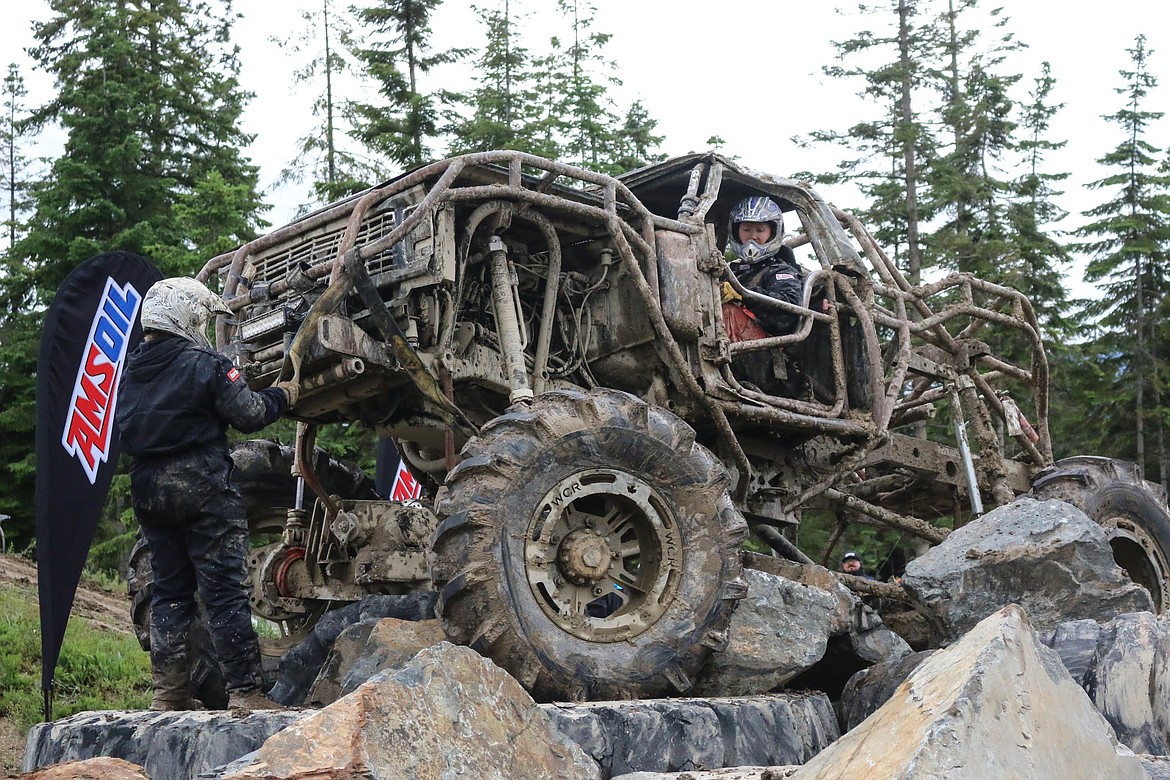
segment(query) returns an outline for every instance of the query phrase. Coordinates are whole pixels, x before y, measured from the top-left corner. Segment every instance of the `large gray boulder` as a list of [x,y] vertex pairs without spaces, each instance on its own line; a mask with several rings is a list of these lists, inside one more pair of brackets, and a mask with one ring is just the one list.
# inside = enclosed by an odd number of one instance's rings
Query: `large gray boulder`
[[514,780],[518,777],[554,777],[566,780],[600,780],[598,765],[552,725],[552,721],[513,678],[474,651],[445,642],[420,652],[400,670],[382,672],[330,706],[299,719],[267,742],[247,760],[224,770],[222,780],[276,780],[311,777],[320,780],[388,780],[406,777],[474,777],[478,780]]
[[909,654],[900,658],[882,662],[857,672],[847,683],[840,698],[839,709],[839,720],[842,731],[850,731],[883,706],[895,693],[900,685],[927,659],[937,651],[926,650]]
[[1148,612],[1120,616],[1101,627],[1092,666],[1086,673],[1085,686],[1093,702],[1114,728],[1119,740],[1138,753],[1166,756],[1170,753],[1170,617],[1158,618]]
[[279,703],[288,706],[300,706],[306,702],[307,695],[326,661],[335,642],[349,626],[360,623],[368,624],[381,618],[392,618],[411,621],[434,620],[437,595],[432,590],[406,594],[370,595],[361,600],[324,613],[303,641],[285,653],[281,659],[274,686],[268,695]]
[[[911,652],[910,646],[884,623],[879,614],[867,605],[826,568],[813,564],[800,564],[773,557],[744,553],[745,572],[765,573],[790,583],[782,588],[791,595],[799,585],[819,591],[832,601],[825,602],[821,596],[806,595],[792,602],[805,604],[804,614],[795,616],[794,620],[818,627],[824,625],[828,641],[823,645],[818,641],[814,648],[822,654],[803,671],[786,681],[794,687],[824,691],[835,699],[852,674],[875,663],[899,658]],[[758,609],[750,621],[759,625],[756,642],[766,640],[767,615]],[[786,617],[776,616],[772,632],[779,633],[787,632]],[[780,586],[766,584],[760,587],[764,594],[781,591]],[[824,604],[832,604],[826,626],[820,610]],[[703,674],[721,663],[720,654],[715,654]],[[739,666],[747,668],[752,661],[745,657],[735,660]],[[729,635],[732,643],[736,643],[735,616]],[[715,687],[704,684],[703,691],[716,696]],[[741,651],[752,643],[744,641],[737,644]],[[745,619],[739,626],[749,625]],[[776,581],[764,579],[765,584]]]
[[1024,497],[1011,504],[1000,507],[955,530],[948,538],[908,565],[902,583],[915,600],[917,608],[931,621],[946,640],[955,641],[984,618],[1008,604],[1020,604],[1040,632],[1050,631],[1061,622],[1089,618],[1103,623],[1123,613],[1153,610],[1153,604],[1148,591],[1133,583],[1115,563],[1105,531],[1072,504],[1054,500],[1041,501]]
[[1145,780],[1146,774],[1138,757],[1117,742],[1112,729],[1063,667],[1057,655],[1040,642],[1022,609],[1011,605],[985,619],[957,643],[925,660],[879,710],[791,775],[793,780],[841,780],[861,777],[912,780],[978,780],[994,777],[1025,777],[1034,780]]
[[54,765],[41,770],[26,774],[21,774],[17,780],[150,780],[141,767],[120,759],[104,757],[94,758]]
[[1170,780],[1170,758],[1163,756],[1159,756],[1141,755],[1140,758],[1149,780]]
[[303,715],[301,710],[274,710],[247,714],[232,711],[144,712],[101,711],[83,712],[57,721],[37,725],[30,730],[22,763],[25,772],[55,764],[104,756],[122,759],[142,767],[151,779],[190,780],[201,772],[231,761],[258,748],[270,737]]
[[[751,764],[799,763],[809,759],[840,735],[831,703],[822,693],[783,692],[764,696],[727,699],[675,699],[573,704],[538,705],[557,729],[598,762],[602,777],[638,770],[672,771]],[[140,763],[149,760],[154,780],[217,780],[252,763],[263,741],[256,733],[272,734],[314,711],[270,710],[239,717],[227,712],[160,713],[140,712],[104,712],[97,717],[77,716],[57,722],[52,729],[34,728],[38,767],[82,757],[113,754]]]
[[315,706],[331,704],[342,696],[352,692],[379,672],[400,667],[421,650],[445,640],[444,631],[437,620],[409,621],[392,618],[362,620],[346,628],[335,641],[326,660],[308,692],[305,702]]
[[728,644],[723,650],[714,654],[706,665],[693,691],[696,696],[740,696],[766,693],[784,684],[822,658],[827,646],[838,600],[825,591],[757,570],[744,569],[744,578],[748,585],[747,595],[738,604],[728,629]]
[[1045,644],[1056,652],[1075,681],[1082,686],[1086,685],[1088,675],[1095,665],[1098,643],[1101,632],[1101,625],[1094,620],[1082,619],[1061,623],[1054,628],[1051,637],[1045,639]]
[[[1145,612],[1122,615],[1103,625],[1091,620],[1083,619],[1060,624],[1042,641],[1057,654],[1073,680],[1085,690],[1093,703],[1114,729],[1118,740],[1138,754],[1163,756],[1170,752],[1170,616],[1157,617]],[[850,730],[883,705],[910,675],[933,651],[925,651],[894,661],[877,664],[854,675],[841,697],[840,711],[842,730]]]
[[785,780],[800,768],[795,766],[783,766],[761,767],[744,766],[710,771],[691,771],[684,773],[635,772],[613,778],[613,780]]

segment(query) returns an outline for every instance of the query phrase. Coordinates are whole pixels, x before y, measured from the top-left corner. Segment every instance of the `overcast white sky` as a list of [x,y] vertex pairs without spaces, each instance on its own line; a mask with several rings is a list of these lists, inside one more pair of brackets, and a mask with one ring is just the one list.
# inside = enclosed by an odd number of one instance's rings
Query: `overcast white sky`
[[[617,94],[622,105],[640,97],[666,139],[662,150],[672,155],[705,149],[710,135],[725,139],[724,151],[750,167],[782,175],[832,169],[843,152],[837,148],[800,149],[788,139],[817,129],[846,128],[867,115],[868,107],[854,87],[824,78],[820,68],[835,63],[833,43],[877,24],[856,13],[856,4],[829,1],[724,0],[716,4],[686,0],[596,0],[595,30],[613,34],[606,51],[624,84]],[[1130,66],[1127,50],[1139,32],[1146,34],[1154,74],[1170,73],[1170,50],[1161,51],[1169,36],[1170,5],[1161,0],[1112,0],[1104,4],[1053,2],[1046,0],[1001,0],[1012,31],[1030,48],[1016,57],[1023,99],[1043,60],[1050,61],[1057,84],[1054,101],[1066,103],[1054,122],[1054,138],[1068,140],[1067,148],[1051,156],[1051,171],[1071,171],[1060,205],[1072,213],[1070,228],[1080,221],[1079,212],[1102,200],[1102,195],[1084,191],[1084,184],[1102,176],[1094,161],[1119,143],[1119,129],[1100,118],[1121,107],[1119,70]],[[293,87],[291,72],[298,64],[269,37],[289,35],[300,23],[299,8],[318,6],[317,0],[236,0],[235,7],[243,16],[234,28],[243,63],[242,82],[257,95],[245,116],[245,128],[257,137],[248,153],[260,167],[262,185],[270,188],[312,120],[305,106],[312,96]],[[22,49],[32,42],[29,24],[49,18],[45,0],[6,1],[0,42],[8,60],[28,64]],[[448,0],[439,10],[432,26],[435,46],[479,46],[483,31],[468,3]],[[523,33],[528,49],[544,50],[549,34],[562,34],[554,0],[511,0],[532,14]],[[291,217],[298,195],[272,192],[270,219],[278,224]],[[1163,83],[1151,93],[1145,109],[1170,113],[1170,83]],[[31,103],[52,86],[41,75],[26,73]],[[1160,122],[1148,140],[1161,147],[1170,146],[1166,121]],[[829,200],[849,207],[852,192],[823,190]],[[460,72],[440,74],[448,86],[459,87]]]

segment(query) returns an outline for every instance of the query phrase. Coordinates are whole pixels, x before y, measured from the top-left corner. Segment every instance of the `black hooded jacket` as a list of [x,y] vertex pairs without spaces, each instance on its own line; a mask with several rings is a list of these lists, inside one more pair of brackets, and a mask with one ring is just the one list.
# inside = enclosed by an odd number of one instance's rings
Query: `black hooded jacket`
[[[731,269],[744,288],[799,306],[803,298],[804,271],[797,263],[791,249],[783,245],[777,254],[764,260],[753,263],[737,260],[731,263]],[[771,335],[785,335],[793,332],[801,322],[801,315],[771,309],[764,306],[751,307],[753,313]]]
[[226,357],[179,337],[166,335],[142,343],[130,354],[119,393],[116,415],[122,449],[134,458],[165,456],[199,450],[227,451],[226,431],[229,425],[244,433],[255,432],[276,420],[287,408],[287,398],[282,390],[270,387],[255,393],[248,387],[242,374]]

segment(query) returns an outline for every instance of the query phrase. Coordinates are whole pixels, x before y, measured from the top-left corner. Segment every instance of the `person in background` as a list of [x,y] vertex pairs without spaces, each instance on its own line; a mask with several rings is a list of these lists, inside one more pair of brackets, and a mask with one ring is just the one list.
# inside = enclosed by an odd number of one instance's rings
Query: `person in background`
[[842,557],[841,564],[841,572],[868,579],[872,579],[871,575],[865,574],[863,562],[859,555],[854,551],[849,551]]
[[149,546],[154,577],[150,632],[153,687],[152,710],[191,709],[199,704],[190,695],[189,629],[198,616],[197,591],[206,607],[212,642],[225,674],[229,708],[264,709],[276,706],[262,693],[259,642],[252,624],[246,585],[247,523],[242,497],[230,482],[232,467],[226,433],[229,426],[246,433],[257,431],[276,420],[298,400],[298,384],[286,381],[254,393],[229,359],[211,349],[206,330],[213,315],[230,313],[219,296],[192,278],[170,278],[154,283],[143,299],[141,319],[145,339],[128,358],[118,398],[116,415],[121,445],[131,459],[130,471],[132,506]]

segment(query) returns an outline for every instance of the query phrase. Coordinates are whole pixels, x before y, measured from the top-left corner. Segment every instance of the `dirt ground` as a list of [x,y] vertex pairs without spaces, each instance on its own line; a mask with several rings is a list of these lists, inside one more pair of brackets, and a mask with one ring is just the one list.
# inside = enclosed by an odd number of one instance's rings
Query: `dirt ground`
[[[105,630],[133,634],[133,629],[129,617],[129,597],[124,593],[110,592],[82,581],[78,589],[71,614],[85,619],[95,626]],[[23,558],[0,554],[0,588],[16,588],[27,593],[30,600],[37,601],[37,572],[35,563]],[[23,756],[26,733],[6,718],[0,715],[0,777],[17,774]]]

